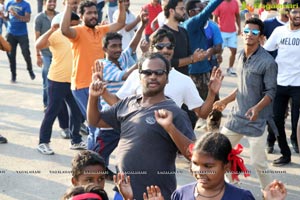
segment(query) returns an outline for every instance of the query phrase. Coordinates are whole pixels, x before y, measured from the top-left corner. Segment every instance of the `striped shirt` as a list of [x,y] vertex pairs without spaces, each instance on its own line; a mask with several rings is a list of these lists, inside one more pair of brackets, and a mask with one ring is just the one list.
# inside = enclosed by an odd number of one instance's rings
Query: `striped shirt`
[[[136,63],[135,54],[134,55],[131,48],[125,48],[127,49],[123,50],[118,60],[120,67],[120,68],[114,63],[111,61],[107,59],[100,59],[99,62],[102,62],[104,66],[103,73],[103,78],[107,83],[107,89],[110,93],[115,94],[122,86],[124,82],[122,79],[125,73],[132,65]],[[102,110],[107,110],[110,106],[103,99],[101,102]]]

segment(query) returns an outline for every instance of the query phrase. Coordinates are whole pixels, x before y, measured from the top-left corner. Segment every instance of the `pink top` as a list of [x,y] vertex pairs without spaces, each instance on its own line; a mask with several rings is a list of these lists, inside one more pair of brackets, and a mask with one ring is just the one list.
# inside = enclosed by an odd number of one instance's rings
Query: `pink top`
[[230,33],[232,32],[236,32],[236,16],[234,15],[239,14],[239,8],[238,4],[236,0],[232,0],[230,1],[224,1],[217,7],[213,13],[215,15],[219,17],[219,21],[218,22],[221,32],[226,32]]

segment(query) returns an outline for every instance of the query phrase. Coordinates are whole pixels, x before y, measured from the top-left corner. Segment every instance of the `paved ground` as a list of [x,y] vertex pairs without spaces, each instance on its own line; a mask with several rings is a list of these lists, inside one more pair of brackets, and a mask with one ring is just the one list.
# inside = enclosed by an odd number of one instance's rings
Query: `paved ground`
[[[8,138],[9,144],[0,144],[0,200],[13,200],[17,199],[32,200],[52,200],[59,199],[65,191],[71,185],[70,178],[70,161],[77,152],[69,149],[70,142],[61,138],[59,134],[59,129],[56,122],[53,130],[51,146],[56,154],[52,156],[44,156],[37,152],[38,136],[40,124],[43,117],[42,106],[42,86],[41,70],[35,66],[34,70],[37,76],[36,80],[31,81],[28,74],[20,51],[18,52],[17,71],[18,75],[16,84],[11,84],[9,68],[7,58],[4,52],[0,52],[0,133]],[[288,200],[294,200],[299,199],[300,193],[300,155],[293,152],[291,164],[280,168],[271,167],[274,173],[274,177],[283,181],[286,185],[288,189]],[[178,170],[183,173],[178,174],[178,186],[194,181],[189,172],[189,165],[183,158],[179,158],[177,162]],[[241,187],[251,190],[257,199],[261,199],[261,195],[257,177],[254,173],[246,179],[241,179]],[[220,95],[224,96],[230,92],[235,86],[236,79],[231,77],[225,77],[222,89]],[[144,0],[140,1],[132,0],[132,9],[136,14],[141,5],[148,1]],[[249,163],[248,143],[243,140],[245,148],[243,155],[245,163]],[[279,157],[279,150],[277,146],[275,154],[267,156],[270,164],[273,159]],[[32,19],[29,27],[31,39],[31,51],[34,56],[33,45]],[[106,185],[106,189],[111,198],[113,194],[111,190],[113,184],[109,182]],[[224,63],[227,63],[229,51],[225,50]],[[36,14],[36,4],[32,4],[33,16]],[[115,155],[112,155],[111,164],[116,164]],[[287,129],[288,134],[290,134],[290,123],[288,118]],[[62,11],[62,6],[58,4],[58,10]],[[252,166],[246,165],[251,170],[253,170]],[[198,136],[202,132],[197,132]],[[35,57],[32,62],[35,63]],[[224,114],[228,113],[227,109]]]

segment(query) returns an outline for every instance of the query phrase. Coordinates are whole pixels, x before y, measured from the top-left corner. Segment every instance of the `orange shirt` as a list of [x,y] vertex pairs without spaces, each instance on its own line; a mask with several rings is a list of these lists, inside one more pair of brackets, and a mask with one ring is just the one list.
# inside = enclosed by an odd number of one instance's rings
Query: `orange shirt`
[[71,88],[72,90],[85,88],[89,87],[92,80],[92,67],[95,60],[104,58],[104,52],[102,48],[102,39],[109,30],[109,25],[100,26],[96,26],[94,30],[88,27],[83,25],[81,25],[74,27],[76,30],[76,37],[70,40],[72,44],[73,60],[73,67],[71,81]]

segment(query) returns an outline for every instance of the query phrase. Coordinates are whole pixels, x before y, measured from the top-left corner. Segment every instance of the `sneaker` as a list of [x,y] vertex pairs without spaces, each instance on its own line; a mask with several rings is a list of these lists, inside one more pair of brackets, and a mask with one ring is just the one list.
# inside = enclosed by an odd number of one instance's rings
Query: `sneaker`
[[71,130],[68,128],[64,129],[60,132],[60,133],[62,137],[62,138],[67,139],[69,139],[71,134]]
[[236,72],[234,72],[233,68],[228,68],[227,71],[227,75],[230,76],[237,76]]
[[0,144],[7,143],[7,139],[1,135],[0,136]]
[[291,158],[290,157],[282,156],[281,157],[275,160],[274,160],[272,164],[277,167],[285,165],[291,162]]
[[70,149],[75,150],[86,150],[87,148],[87,146],[85,142],[81,141],[80,143],[76,143],[72,144],[71,145]]
[[89,132],[87,127],[83,122],[82,124],[81,122],[80,131],[83,135],[89,135]]
[[40,145],[39,143],[37,150],[41,153],[45,155],[53,155],[54,153],[54,152],[50,147],[48,143],[41,143]]
[[296,142],[293,140],[291,140],[291,143],[293,148],[296,153],[299,153],[299,148],[297,142]]
[[33,71],[29,71],[29,73],[31,80],[34,80],[36,76],[35,75]]

